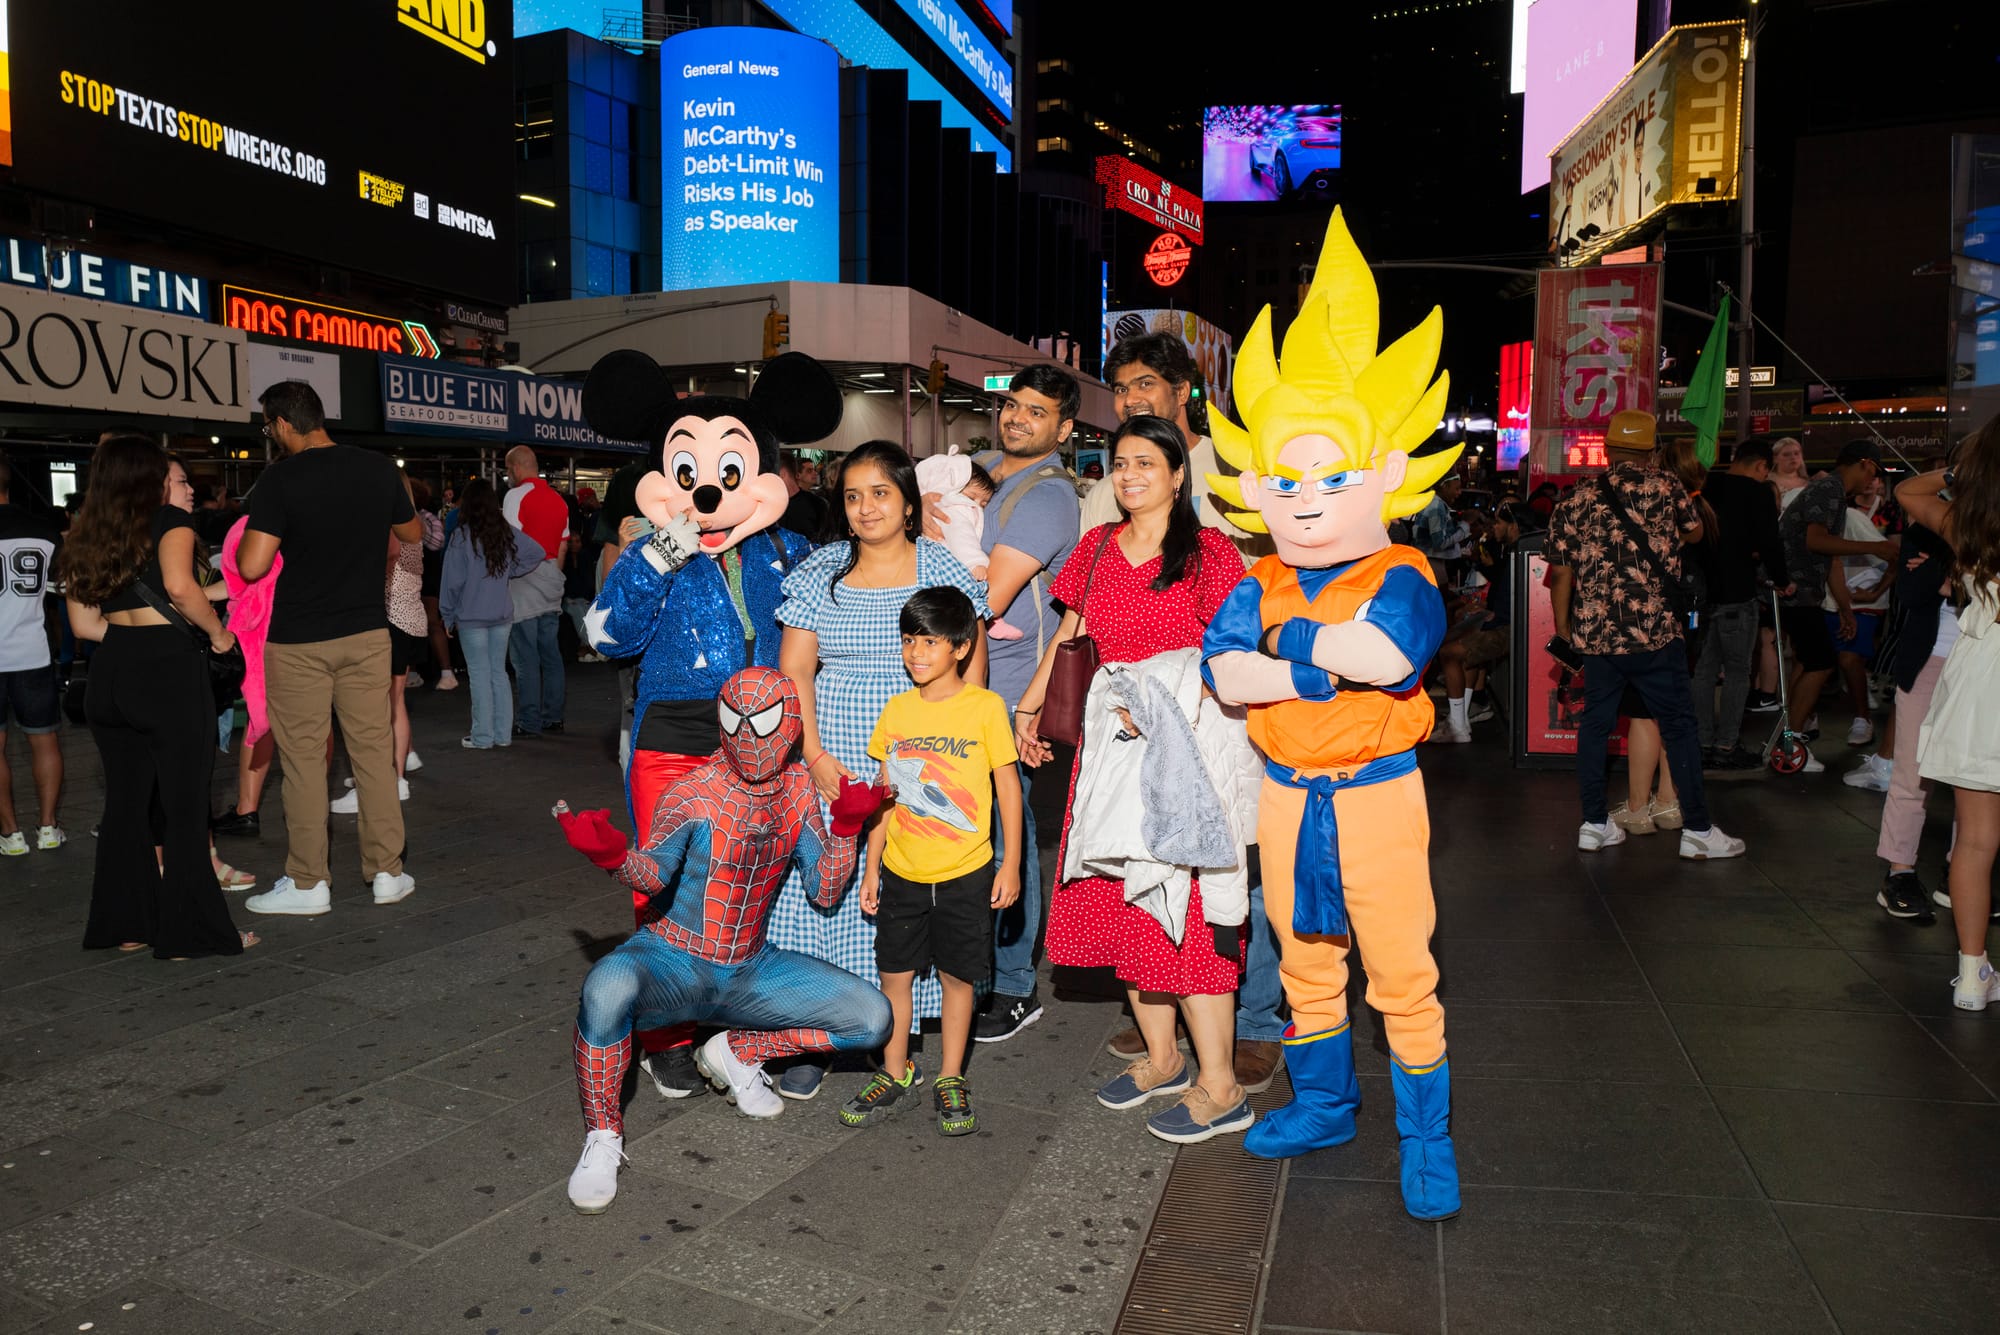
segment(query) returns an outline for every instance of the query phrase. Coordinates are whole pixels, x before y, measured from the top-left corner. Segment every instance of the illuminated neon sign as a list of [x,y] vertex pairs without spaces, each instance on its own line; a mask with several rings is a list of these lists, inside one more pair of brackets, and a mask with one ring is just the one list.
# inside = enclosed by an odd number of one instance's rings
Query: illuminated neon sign
[[351,310],[308,300],[229,285],[223,285],[224,323],[231,328],[304,342],[427,358],[438,358],[441,352],[425,324]]
[[1127,158],[1106,155],[1097,158],[1096,179],[1105,189],[1104,207],[1121,210],[1179,234],[1198,246],[1203,240],[1203,202],[1200,196],[1175,185]]
[[1142,258],[1142,266],[1148,278],[1157,286],[1170,287],[1181,281],[1189,266],[1193,252],[1185,239],[1176,232],[1168,231],[1156,238]]

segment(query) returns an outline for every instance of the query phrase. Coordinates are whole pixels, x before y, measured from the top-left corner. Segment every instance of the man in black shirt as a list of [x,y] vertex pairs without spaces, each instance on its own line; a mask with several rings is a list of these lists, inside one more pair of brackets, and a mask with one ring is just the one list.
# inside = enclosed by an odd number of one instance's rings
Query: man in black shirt
[[792,455],[784,455],[781,460],[780,473],[790,498],[779,525],[815,543],[820,541],[829,516],[829,506],[826,500],[808,489],[803,489],[798,478],[798,466]]
[[264,656],[268,715],[283,762],[283,793],[289,844],[286,871],[271,891],[245,901],[252,912],[309,915],[330,912],[326,754],[332,717],[337,714],[354,774],[363,865],[377,904],[399,903],[415,888],[401,867],[405,835],[393,757],[389,700],[391,651],[384,592],[389,534],[406,543],[420,543],[423,529],[397,468],[383,455],[336,443],[327,435],[321,400],[309,384],[286,380],[263,392],[264,431],[286,454],[266,470],[249,496],[249,522],[238,552],[238,566],[246,581],[266,579],[284,549]]
[[[1717,532],[1706,535],[1700,550],[1705,557],[1710,606],[1707,610],[1707,630],[1694,673],[1694,704],[1700,741],[1707,766],[1718,769],[1754,769],[1762,763],[1759,755],[1740,746],[1739,739],[1758,635],[1759,611],[1767,594],[1759,587],[1759,569],[1783,595],[1793,591],[1777,521],[1776,497],[1768,483],[1773,453],[1769,438],[1749,437],[1737,444],[1728,468],[1711,471],[1702,494],[1716,515]],[[1721,676],[1719,707],[1715,685]]]

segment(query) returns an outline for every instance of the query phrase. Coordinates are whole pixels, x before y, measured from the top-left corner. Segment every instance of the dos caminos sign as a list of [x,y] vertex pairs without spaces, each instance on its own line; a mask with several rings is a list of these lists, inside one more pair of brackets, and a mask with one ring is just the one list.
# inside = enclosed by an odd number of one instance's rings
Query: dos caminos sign
[[790,280],[836,282],[839,276],[839,152],[838,57],[832,48],[814,39],[773,29],[700,28],[672,37],[661,48],[662,87],[663,287],[675,290]]

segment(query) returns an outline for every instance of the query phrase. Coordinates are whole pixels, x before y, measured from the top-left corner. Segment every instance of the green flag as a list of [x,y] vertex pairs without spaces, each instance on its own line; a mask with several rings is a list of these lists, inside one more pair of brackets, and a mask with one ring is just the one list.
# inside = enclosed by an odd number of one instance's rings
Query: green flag
[[1691,377],[1681,408],[1682,416],[1697,428],[1696,454],[1703,467],[1712,467],[1716,459],[1718,438],[1724,415],[1726,388],[1727,336],[1730,296],[1726,292]]

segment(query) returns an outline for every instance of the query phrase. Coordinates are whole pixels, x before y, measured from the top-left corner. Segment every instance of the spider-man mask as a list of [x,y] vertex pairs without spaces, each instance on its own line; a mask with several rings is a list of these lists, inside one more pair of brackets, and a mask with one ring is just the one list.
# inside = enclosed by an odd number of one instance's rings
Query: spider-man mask
[[722,739],[721,754],[745,781],[759,783],[772,779],[783,769],[802,733],[802,714],[797,690],[790,678],[774,669],[753,666],[735,674],[725,684],[717,700]]

